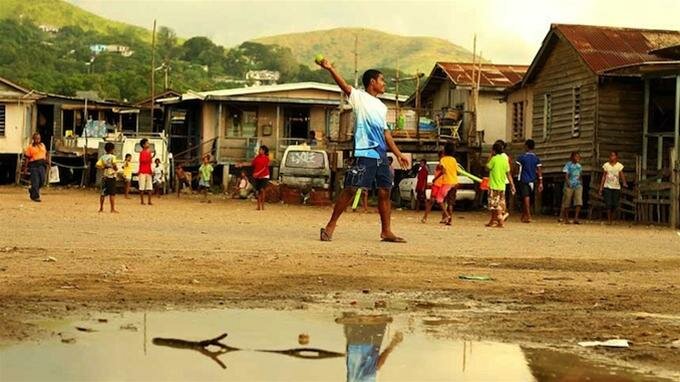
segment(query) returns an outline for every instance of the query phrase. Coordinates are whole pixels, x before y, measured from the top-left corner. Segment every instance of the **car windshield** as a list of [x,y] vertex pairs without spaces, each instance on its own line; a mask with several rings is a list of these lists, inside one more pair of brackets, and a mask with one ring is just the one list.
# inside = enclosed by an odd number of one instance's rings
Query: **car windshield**
[[290,167],[312,169],[321,169],[325,167],[325,161],[324,156],[322,152],[314,151],[289,151],[286,157],[285,166]]

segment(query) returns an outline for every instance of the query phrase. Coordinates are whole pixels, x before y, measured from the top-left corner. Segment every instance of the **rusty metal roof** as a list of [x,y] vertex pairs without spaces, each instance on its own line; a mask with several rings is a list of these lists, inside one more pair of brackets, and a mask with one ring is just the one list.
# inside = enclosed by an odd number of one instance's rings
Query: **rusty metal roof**
[[553,24],[550,31],[557,30],[575,48],[586,64],[594,73],[599,74],[611,69],[620,67],[652,61],[662,61],[668,59],[655,54],[650,51],[680,44],[680,31],[639,29],[581,25]]
[[[529,66],[517,65],[507,65],[481,64],[480,88],[507,88],[512,86],[521,81]],[[457,86],[473,86],[473,64],[467,63],[438,62],[436,66],[442,69],[449,79]]]

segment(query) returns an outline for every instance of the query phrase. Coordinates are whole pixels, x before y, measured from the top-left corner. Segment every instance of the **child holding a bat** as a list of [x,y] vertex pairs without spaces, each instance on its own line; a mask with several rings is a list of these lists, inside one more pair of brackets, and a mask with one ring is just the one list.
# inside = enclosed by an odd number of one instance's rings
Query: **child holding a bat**
[[488,207],[490,211],[490,221],[485,225],[488,227],[504,228],[504,222],[503,216],[505,209],[505,197],[506,179],[511,188],[511,193],[515,195],[515,186],[510,173],[510,168],[507,157],[503,156],[504,149],[502,143],[496,142],[492,148],[492,153],[487,165],[489,172],[489,188]]

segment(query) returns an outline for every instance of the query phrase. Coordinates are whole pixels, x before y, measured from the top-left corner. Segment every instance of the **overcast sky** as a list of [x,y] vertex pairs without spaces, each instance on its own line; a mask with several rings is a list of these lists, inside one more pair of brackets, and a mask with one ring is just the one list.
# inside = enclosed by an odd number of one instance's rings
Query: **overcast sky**
[[460,0],[438,1],[274,1],[186,0],[67,0],[72,3],[101,16],[145,27],[151,29],[154,17],[158,23],[172,28],[182,37],[201,35],[209,37],[219,44],[233,46],[252,38],[277,34],[343,27],[359,27],[376,29],[391,33],[410,36],[430,36],[443,38],[472,50],[473,34],[478,34],[478,48],[484,56],[496,63],[528,64],[536,53],[551,23],[572,23],[680,30],[680,0]]

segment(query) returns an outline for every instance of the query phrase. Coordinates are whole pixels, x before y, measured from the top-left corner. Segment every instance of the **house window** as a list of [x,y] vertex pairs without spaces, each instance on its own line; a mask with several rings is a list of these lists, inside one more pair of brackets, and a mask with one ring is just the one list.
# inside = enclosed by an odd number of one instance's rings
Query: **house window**
[[551,129],[552,121],[552,110],[551,94],[549,93],[544,94],[543,121],[543,139],[546,140],[549,138],[549,133]]
[[512,142],[524,142],[524,101],[521,102],[514,102],[512,105],[513,109],[512,120]]
[[573,102],[572,121],[572,137],[577,137],[580,135],[581,119],[581,90],[580,86],[578,86],[573,88],[572,98]]
[[255,137],[257,132],[257,112],[254,110],[234,110],[231,116],[231,125],[227,130],[226,137],[241,138],[246,138]]
[[6,126],[6,105],[2,104],[0,104],[0,136],[5,136]]

